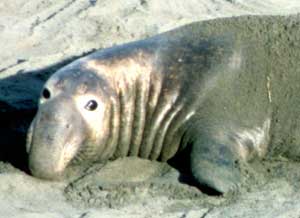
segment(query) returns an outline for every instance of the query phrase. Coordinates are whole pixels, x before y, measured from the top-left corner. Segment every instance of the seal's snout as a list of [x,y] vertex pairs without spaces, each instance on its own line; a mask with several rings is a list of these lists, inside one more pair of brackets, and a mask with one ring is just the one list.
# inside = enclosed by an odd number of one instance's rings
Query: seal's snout
[[29,168],[33,176],[44,179],[51,180],[57,180],[61,177],[65,169],[71,161],[76,155],[79,148],[84,139],[83,129],[84,129],[83,123],[81,117],[71,112],[74,108],[73,102],[63,101],[60,99],[61,103],[54,100],[47,103],[42,104],[39,109],[38,113],[34,119],[28,132],[27,141],[27,150],[29,154]]

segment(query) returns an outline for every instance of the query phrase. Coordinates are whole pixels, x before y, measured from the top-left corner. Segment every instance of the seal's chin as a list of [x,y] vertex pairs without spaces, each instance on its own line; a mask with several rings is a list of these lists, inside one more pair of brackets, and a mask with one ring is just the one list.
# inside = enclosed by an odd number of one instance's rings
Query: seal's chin
[[71,143],[68,143],[62,146],[54,146],[52,145],[48,146],[42,145],[44,146],[38,146],[38,148],[43,147],[55,147],[61,149],[56,149],[52,151],[52,155],[47,155],[42,158],[41,153],[45,151],[40,152],[40,149],[32,149],[29,155],[29,168],[32,175],[39,178],[43,179],[52,180],[58,180],[63,177],[62,175],[69,164],[75,156],[78,150],[78,146]]
[[50,159],[46,160],[47,159],[41,160],[36,160],[30,153],[29,158],[29,167],[30,171],[33,176],[41,179],[52,180],[57,180],[62,177],[62,175],[64,171],[67,166],[67,163],[64,163],[62,154],[60,158],[53,160]]
[[60,170],[60,171],[51,169],[53,170],[47,169],[37,168],[33,165],[30,165],[30,169],[31,175],[37,178],[43,179],[46,180],[60,180],[62,177],[62,173],[63,175],[64,170]]

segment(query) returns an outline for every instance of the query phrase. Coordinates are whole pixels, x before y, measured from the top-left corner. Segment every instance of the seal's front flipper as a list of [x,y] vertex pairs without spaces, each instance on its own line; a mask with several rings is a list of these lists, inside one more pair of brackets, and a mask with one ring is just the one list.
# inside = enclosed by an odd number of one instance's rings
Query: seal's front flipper
[[237,190],[241,180],[241,175],[239,166],[239,162],[240,158],[234,150],[232,144],[230,144],[230,140],[227,140],[222,137],[213,137],[209,134],[201,134],[201,136],[197,136],[192,142],[191,163],[191,167],[192,173],[195,178],[200,185],[203,185],[213,189],[220,193],[225,193],[231,191]]

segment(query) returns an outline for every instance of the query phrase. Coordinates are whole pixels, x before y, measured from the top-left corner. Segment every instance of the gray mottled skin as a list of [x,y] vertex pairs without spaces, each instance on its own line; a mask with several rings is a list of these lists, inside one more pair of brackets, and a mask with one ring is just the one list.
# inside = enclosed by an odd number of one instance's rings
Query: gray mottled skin
[[[191,146],[190,162],[192,174],[199,183],[206,185],[220,192],[226,192],[237,188],[240,180],[239,162],[269,155],[283,155],[295,159],[299,158],[300,152],[299,124],[300,68],[300,43],[299,16],[291,17],[245,17],[224,19],[195,23],[146,39],[98,51],[74,62],[56,72],[45,84],[45,89],[49,91],[50,96],[41,96],[38,112],[29,130],[27,148],[29,155],[29,165],[33,175],[41,178],[52,179],[58,178],[70,162],[101,161],[126,156],[136,156],[156,160],[166,161],[187,146]],[[99,104],[95,110],[88,110],[86,106],[90,100],[94,100]]]

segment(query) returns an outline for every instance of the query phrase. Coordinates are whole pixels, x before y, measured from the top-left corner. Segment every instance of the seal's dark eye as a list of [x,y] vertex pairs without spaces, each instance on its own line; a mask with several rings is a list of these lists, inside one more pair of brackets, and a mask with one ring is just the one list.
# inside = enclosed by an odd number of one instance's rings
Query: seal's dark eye
[[89,102],[85,105],[85,109],[90,110],[88,111],[93,111],[97,108],[98,104],[95,100],[92,100],[88,101]]
[[51,96],[50,91],[46,88],[45,88],[42,93],[42,95],[45,99],[49,99]]

